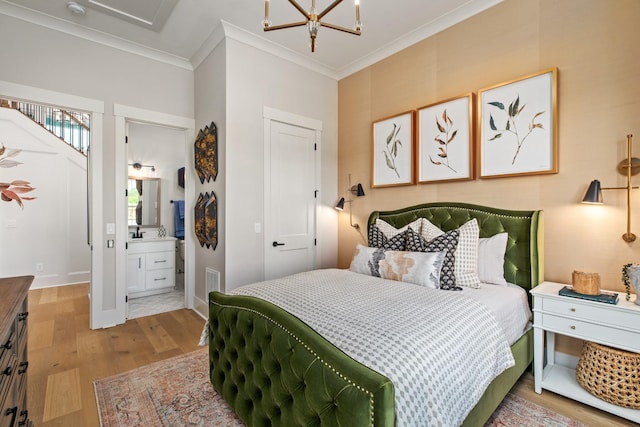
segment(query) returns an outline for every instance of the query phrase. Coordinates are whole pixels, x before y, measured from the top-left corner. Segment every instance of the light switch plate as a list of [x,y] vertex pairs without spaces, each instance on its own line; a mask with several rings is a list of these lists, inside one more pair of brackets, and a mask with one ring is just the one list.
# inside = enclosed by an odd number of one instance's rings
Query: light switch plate
[[111,235],[115,234],[115,223],[107,223],[106,226],[106,234],[111,234]]

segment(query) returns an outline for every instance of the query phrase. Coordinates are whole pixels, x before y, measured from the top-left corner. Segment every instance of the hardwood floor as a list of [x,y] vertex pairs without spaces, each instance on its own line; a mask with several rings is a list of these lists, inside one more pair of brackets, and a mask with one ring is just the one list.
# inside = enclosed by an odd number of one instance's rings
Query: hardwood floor
[[[48,427],[99,427],[93,381],[157,361],[198,349],[198,342],[203,323],[203,319],[192,311],[184,309],[128,321],[123,325],[101,330],[89,330],[89,316],[88,285],[69,286],[29,291],[29,341],[28,400],[29,414],[35,426]],[[533,391],[533,377],[526,373],[511,391],[515,394],[592,427],[632,426],[636,424],[546,391],[539,395]]]
[[204,322],[202,318],[193,311],[184,309],[131,320],[122,325],[107,329],[89,330],[89,315],[88,284],[59,287],[29,291],[28,372],[28,409],[35,426],[48,427],[90,427],[99,426],[93,381],[157,361],[199,349],[197,345]]

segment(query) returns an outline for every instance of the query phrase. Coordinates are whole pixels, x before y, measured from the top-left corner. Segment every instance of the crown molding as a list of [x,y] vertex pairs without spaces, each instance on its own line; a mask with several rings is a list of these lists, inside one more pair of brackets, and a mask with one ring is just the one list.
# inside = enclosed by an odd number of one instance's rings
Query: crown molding
[[432,36],[481,12],[504,1],[502,0],[471,0],[453,11],[426,24],[412,32],[385,45],[372,53],[355,60],[348,66],[338,69],[323,64],[223,20],[213,30],[211,34],[191,58],[186,59],[150,48],[101,32],[95,31],[67,21],[0,0],[0,13],[18,19],[110,47],[171,65],[192,71],[199,66],[212,51],[227,37],[245,44],[336,80],[340,80],[380,61],[406,48]]
[[102,32],[96,31],[50,15],[40,13],[17,5],[4,2],[0,2],[0,13],[7,16],[70,35],[84,39],[116,49],[192,71],[193,67],[190,62],[186,59],[137,44]]
[[449,13],[423,25],[414,31],[383,46],[379,49],[354,61],[346,67],[338,69],[324,65],[309,58],[223,20],[221,21],[222,31],[217,27],[208,39],[191,59],[194,69],[198,66],[219,43],[226,37],[236,40],[336,80],[340,80],[380,61],[402,50],[434,35],[504,1],[505,0],[474,0],[468,2]]
[[426,39],[473,16],[502,2],[504,0],[476,0],[470,1],[447,14],[440,17],[418,28],[412,32],[385,45],[370,54],[360,58],[338,71],[337,78],[339,80],[357,72],[394,54],[408,47]]
[[209,36],[202,44],[190,59],[190,63],[191,63],[194,70],[206,59],[208,55],[214,51],[218,45],[224,41],[225,35],[224,31],[223,26],[219,24],[214,27],[213,30]]
[[266,39],[223,20],[222,19],[221,24],[224,30],[224,36],[240,42],[298,65],[336,80],[338,79],[338,71],[321,63],[310,59],[294,51],[272,42]]

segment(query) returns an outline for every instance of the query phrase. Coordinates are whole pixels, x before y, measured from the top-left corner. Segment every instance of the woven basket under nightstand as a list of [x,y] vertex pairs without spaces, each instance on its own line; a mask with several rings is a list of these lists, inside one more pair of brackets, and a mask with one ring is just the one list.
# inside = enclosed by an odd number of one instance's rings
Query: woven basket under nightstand
[[576,368],[576,379],[581,386],[595,396],[610,403],[627,408],[640,409],[640,354],[612,348],[592,342],[585,342],[580,359]]

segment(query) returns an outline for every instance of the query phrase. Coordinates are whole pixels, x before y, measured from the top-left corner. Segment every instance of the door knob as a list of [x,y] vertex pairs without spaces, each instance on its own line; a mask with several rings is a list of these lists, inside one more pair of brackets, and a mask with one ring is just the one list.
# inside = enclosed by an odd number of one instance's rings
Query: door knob
[[275,240],[272,244],[273,247],[282,246],[286,245],[284,244],[286,243],[280,243],[276,241]]

